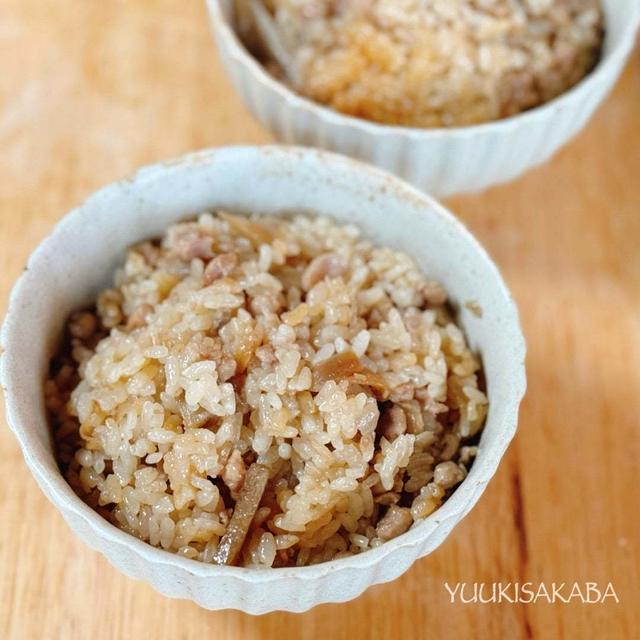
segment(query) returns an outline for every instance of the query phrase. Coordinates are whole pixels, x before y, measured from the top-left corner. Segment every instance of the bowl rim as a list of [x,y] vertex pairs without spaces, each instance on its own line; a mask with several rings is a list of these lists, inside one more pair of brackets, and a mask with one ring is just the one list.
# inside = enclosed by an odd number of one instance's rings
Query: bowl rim
[[[265,90],[275,94],[292,108],[300,109],[328,125],[353,129],[368,136],[404,137],[423,142],[435,140],[458,138],[462,139],[491,133],[509,134],[513,129],[552,117],[571,103],[589,94],[593,86],[623,64],[633,45],[640,22],[640,4],[635,8],[631,5],[634,12],[626,23],[623,34],[614,44],[606,56],[601,56],[593,69],[576,84],[548,102],[506,118],[471,125],[447,127],[413,127],[380,123],[342,113],[302,96],[272,76],[258,60],[250,54],[225,16],[220,4],[225,0],[206,0],[214,31],[224,42],[226,50],[233,59],[253,76]],[[605,24],[605,39],[607,32]]]
[[[436,200],[388,172],[342,155],[316,149],[285,145],[241,145],[206,149],[142,167],[127,177],[103,186],[62,217],[29,256],[27,265],[12,288],[0,336],[0,381],[5,397],[6,421],[19,443],[24,458],[41,488],[55,507],[65,515],[70,512],[82,519],[97,537],[129,550],[138,557],[153,564],[168,565],[199,577],[234,577],[255,582],[266,583],[286,577],[309,580],[340,570],[363,568],[377,564],[400,548],[417,546],[445,521],[454,519],[454,525],[475,505],[486,485],[493,476],[517,428],[519,406],[526,390],[525,358],[526,346],[519,319],[518,309],[496,265],[482,246],[462,222]],[[397,199],[428,208],[462,238],[469,249],[476,252],[492,274],[504,302],[508,324],[513,330],[512,394],[504,405],[509,422],[503,425],[503,437],[476,462],[480,470],[473,483],[467,477],[441,507],[409,531],[367,552],[308,566],[265,569],[215,565],[184,557],[149,544],[109,523],[75,494],[59,470],[49,470],[45,458],[53,452],[44,449],[36,436],[21,427],[32,419],[33,409],[23,410],[14,399],[14,387],[21,387],[21,372],[13,345],[13,337],[21,325],[22,301],[30,297],[32,285],[26,276],[70,228],[81,222],[83,213],[112,191],[131,188],[132,184],[145,185],[159,179],[171,179],[172,172],[186,170],[192,165],[209,164],[224,156],[256,154],[291,156],[328,164],[338,170],[360,173],[370,184],[384,187]]]

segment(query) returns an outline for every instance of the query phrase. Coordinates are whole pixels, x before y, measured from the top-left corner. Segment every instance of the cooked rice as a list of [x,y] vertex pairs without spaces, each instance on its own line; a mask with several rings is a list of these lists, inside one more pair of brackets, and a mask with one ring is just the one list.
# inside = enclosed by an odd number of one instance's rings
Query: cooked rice
[[[115,525],[153,545],[203,562],[230,561],[243,566],[266,567],[306,565],[365,551],[401,533],[437,509],[466,474],[476,452],[475,441],[486,417],[487,401],[479,379],[480,365],[453,319],[442,288],[425,277],[406,254],[371,245],[353,226],[339,226],[325,217],[256,218],[204,213],[196,221],[173,225],[161,242],[145,242],[131,248],[111,287],[99,296],[95,309],[72,314],[60,353],[54,358],[45,393],[64,474],[79,496]],[[224,556],[221,539],[229,550],[230,521],[248,517],[251,524],[238,556]],[[268,470],[268,482],[251,507],[245,477],[251,467]],[[234,513],[234,506],[242,501],[246,513]]]
[[467,125],[504,118],[549,101],[574,85],[596,65],[602,44],[603,18],[599,0],[356,0],[269,0],[280,32],[301,78],[295,88],[312,99],[344,113],[384,123],[423,127]]

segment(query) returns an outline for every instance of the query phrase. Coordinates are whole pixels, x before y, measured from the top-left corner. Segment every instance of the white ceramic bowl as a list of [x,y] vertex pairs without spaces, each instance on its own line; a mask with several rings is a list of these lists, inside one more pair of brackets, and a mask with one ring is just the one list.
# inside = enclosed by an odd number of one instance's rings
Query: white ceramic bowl
[[603,56],[595,70],[576,86],[558,98],[542,106],[505,120],[473,126],[443,129],[423,129],[383,125],[344,115],[301,97],[273,78],[246,50],[230,26],[230,0],[207,0],[211,22],[223,64],[234,86],[253,115],[282,142],[318,147],[346,154],[389,170],[427,192],[439,197],[463,192],[474,191],[512,179],[544,161],[580,131],[615,83],[633,45],[640,18],[640,2],[636,0],[603,0],[606,24],[606,33]]
[[[25,459],[40,486],[79,537],[127,575],[145,580],[167,596],[191,599],[207,609],[233,608],[256,614],[277,610],[303,611],[317,604],[353,599],[371,584],[393,580],[419,558],[435,549],[478,500],[516,430],[518,407],[525,389],[524,346],[516,308],[495,265],[466,228],[436,202],[388,174],[343,157],[317,151],[283,147],[234,147],[202,152],[140,170],[135,176],[105,187],[64,218],[34,252],[12,292],[1,338],[4,351],[0,363],[0,377],[5,393],[8,421],[22,448]],[[146,238],[160,236],[170,223],[215,207],[240,212],[272,213],[298,211],[322,214],[359,225],[373,241],[409,252],[426,272],[443,283],[460,310],[460,320],[473,347],[482,354],[491,404],[477,459],[468,476],[442,508],[405,534],[361,555],[309,567],[263,570],[207,565],[153,547],[109,524],[75,495],[62,476],[54,459],[44,407],[42,383],[64,322],[71,311],[94,300],[98,290],[107,286],[128,245]],[[479,319],[463,305],[475,300],[485,312]]]

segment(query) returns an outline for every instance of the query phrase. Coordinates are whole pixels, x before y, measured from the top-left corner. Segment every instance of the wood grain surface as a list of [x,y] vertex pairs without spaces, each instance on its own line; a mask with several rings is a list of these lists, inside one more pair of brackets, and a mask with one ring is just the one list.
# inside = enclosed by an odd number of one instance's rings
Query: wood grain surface
[[[618,86],[584,132],[550,162],[512,184],[447,202],[493,254],[518,300],[529,345],[528,368],[529,385],[517,437],[480,503],[439,549],[391,584],[374,587],[350,604],[323,606],[303,615],[275,614],[255,618],[236,612],[208,612],[189,602],[171,601],[114,570],[105,559],[76,540],[36,486],[9,431],[0,428],[0,639],[252,638],[640,638],[640,534],[638,477],[640,452],[640,53],[637,48]],[[62,215],[98,187],[130,172],[138,166],[198,148],[235,143],[264,143],[271,138],[247,114],[223,74],[212,43],[203,3],[197,0],[0,0],[0,299],[4,311],[9,290],[35,246]],[[621,602],[601,604],[451,604],[443,582],[612,582]]]

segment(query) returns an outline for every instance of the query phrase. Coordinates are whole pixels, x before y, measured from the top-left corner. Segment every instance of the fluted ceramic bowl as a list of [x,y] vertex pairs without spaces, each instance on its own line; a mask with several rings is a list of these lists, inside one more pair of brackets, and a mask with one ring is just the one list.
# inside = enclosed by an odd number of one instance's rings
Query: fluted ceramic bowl
[[[19,442],[27,464],[44,493],[61,513],[73,531],[126,575],[145,580],[167,596],[190,599],[208,609],[235,608],[254,614],[277,610],[302,611],[321,603],[351,600],[372,584],[392,580],[408,569],[415,560],[433,551],[476,503],[494,473],[516,429],[518,408],[525,389],[524,346],[516,308],[496,266],[466,228],[438,203],[390,175],[343,157],[309,149],[275,147],[235,147],[206,151],[142,169],[134,176],[107,186],[63,218],[33,254],[13,290],[1,337],[0,379],[5,392],[8,422]],[[467,477],[441,508],[406,533],[373,550],[354,556],[309,567],[256,570],[200,563],[151,546],[111,525],[76,496],[61,474],[55,460],[43,400],[43,381],[67,316],[76,309],[92,302],[99,290],[107,286],[130,244],[161,235],[169,224],[215,208],[238,212],[273,214],[296,211],[324,215],[359,226],[374,242],[410,253],[425,272],[442,283],[449,293],[472,347],[482,355],[490,406],[477,457]],[[479,318],[464,303],[472,301],[483,310]]]
[[640,0],[603,0],[606,30],[603,54],[596,68],[572,89],[546,104],[510,118],[474,126],[426,129],[384,125],[345,115],[302,97],[274,78],[247,52],[230,23],[232,0],[207,0],[210,18],[223,65],[235,88],[253,115],[281,142],[318,147],[342,153],[372,163],[397,175],[437,197],[478,190],[512,179],[547,160],[582,129],[619,77],[634,42],[640,18]]

